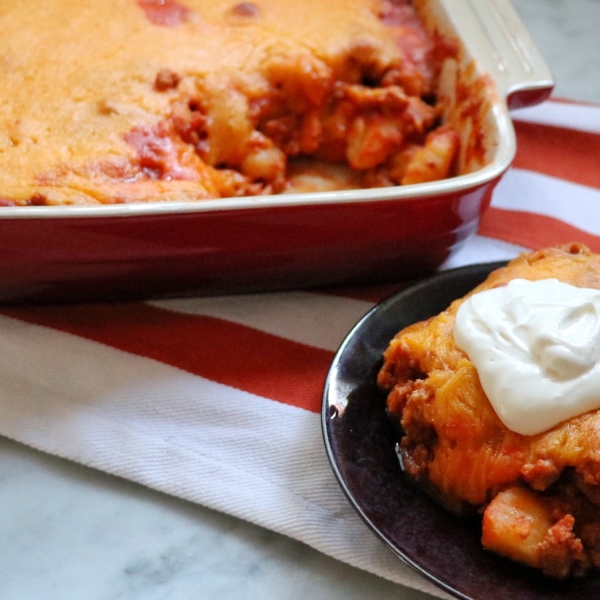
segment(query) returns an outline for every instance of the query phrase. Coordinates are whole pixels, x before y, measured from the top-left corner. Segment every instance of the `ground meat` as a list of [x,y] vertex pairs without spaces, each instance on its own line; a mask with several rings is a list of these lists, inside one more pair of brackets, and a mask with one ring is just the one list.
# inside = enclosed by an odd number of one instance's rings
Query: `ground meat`
[[[437,316],[410,326],[397,334],[384,353],[384,363],[378,375],[378,384],[388,395],[387,408],[394,420],[402,422],[401,443],[406,471],[435,493],[442,504],[449,507],[468,506],[483,512],[483,545],[489,549],[539,569],[551,577],[560,578],[581,574],[600,563],[600,461],[599,457],[600,411],[592,411],[573,418],[535,436],[524,436],[511,431],[500,421],[483,390],[476,370],[466,354],[458,349],[454,341],[454,318],[463,299],[459,299]],[[553,277],[576,286],[600,289],[600,256],[579,244],[568,244],[519,256],[504,267],[493,272],[474,292],[501,286],[516,278],[535,280]]]

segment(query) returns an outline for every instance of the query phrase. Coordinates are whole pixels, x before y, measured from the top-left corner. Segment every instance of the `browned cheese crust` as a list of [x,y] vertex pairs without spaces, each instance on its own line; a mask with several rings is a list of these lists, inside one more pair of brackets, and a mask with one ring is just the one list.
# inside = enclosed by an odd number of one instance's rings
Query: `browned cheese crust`
[[[500,421],[481,387],[476,370],[465,354],[455,346],[453,335],[454,319],[462,297],[439,315],[406,328],[393,339],[385,353],[378,379],[379,386],[388,392],[387,405],[390,415],[399,421],[404,432],[401,439],[404,467],[408,474],[422,484],[450,509],[457,512],[483,511],[483,543],[487,548],[544,571],[549,576],[561,578],[600,566],[600,411],[593,411],[568,420],[546,432],[533,436],[524,436],[508,430]],[[600,256],[581,245],[573,243],[522,255],[494,272],[472,293],[504,285],[512,279],[521,278],[534,281],[553,277],[575,286],[600,289]]]
[[325,11],[322,0],[255,0],[247,3],[228,0],[59,0],[43,2],[0,2],[2,106],[0,113],[0,205],[98,204],[202,199],[274,193],[382,186],[428,181],[452,176],[459,142],[457,132],[440,124],[441,109],[434,95],[441,59],[457,52],[450,42],[428,36],[408,0],[328,0]]

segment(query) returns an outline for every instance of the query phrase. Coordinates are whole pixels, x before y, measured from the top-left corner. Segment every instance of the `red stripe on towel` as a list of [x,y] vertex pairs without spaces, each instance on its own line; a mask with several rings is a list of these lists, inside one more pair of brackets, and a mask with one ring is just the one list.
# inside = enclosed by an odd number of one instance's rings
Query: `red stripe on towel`
[[600,170],[598,166],[600,153],[600,135],[566,128],[516,121],[515,126],[517,137],[517,152],[513,165],[518,168],[534,171],[583,185],[600,188]]
[[600,252],[600,237],[588,233],[554,218],[529,212],[513,211],[490,207],[484,214],[480,223],[479,234],[530,248],[537,249],[562,243],[579,242],[586,244],[592,251]]
[[334,353],[291,341],[241,325],[210,317],[180,314],[141,303],[122,303],[118,304],[88,304],[68,306],[47,306],[20,308],[1,308],[0,313],[30,323],[48,327],[98,342],[137,355],[153,359],[220,383],[267,398],[319,413],[321,406],[321,396],[325,378]]

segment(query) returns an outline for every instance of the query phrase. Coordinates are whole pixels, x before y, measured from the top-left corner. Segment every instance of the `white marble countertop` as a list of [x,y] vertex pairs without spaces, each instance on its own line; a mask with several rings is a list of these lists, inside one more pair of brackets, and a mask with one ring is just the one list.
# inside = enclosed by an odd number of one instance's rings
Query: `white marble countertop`
[[[103,600],[116,599],[175,600],[204,598],[235,599],[337,599],[352,600],[362,598],[425,600],[431,596],[402,587],[340,563],[300,543],[233,518],[32,450],[0,437],[0,599],[5,600]],[[517,0],[513,2],[555,75],[557,97],[600,102],[600,0]]]

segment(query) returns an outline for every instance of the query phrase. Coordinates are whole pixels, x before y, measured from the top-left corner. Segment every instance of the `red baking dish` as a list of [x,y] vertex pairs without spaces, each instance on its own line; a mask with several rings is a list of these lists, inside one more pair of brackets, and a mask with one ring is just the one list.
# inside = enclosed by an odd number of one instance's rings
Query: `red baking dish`
[[176,202],[83,207],[0,207],[0,302],[85,301],[197,294],[218,294],[327,285],[381,282],[421,275],[436,269],[476,230],[481,213],[488,206],[495,186],[515,155],[515,136],[507,109],[542,102],[554,86],[548,70],[508,0],[416,0],[415,4],[428,28],[458,40],[461,48],[458,59],[449,60],[443,71],[441,93],[449,95],[455,108],[446,117],[459,125],[463,135],[462,175],[444,181],[387,188],[210,200],[196,203]]

